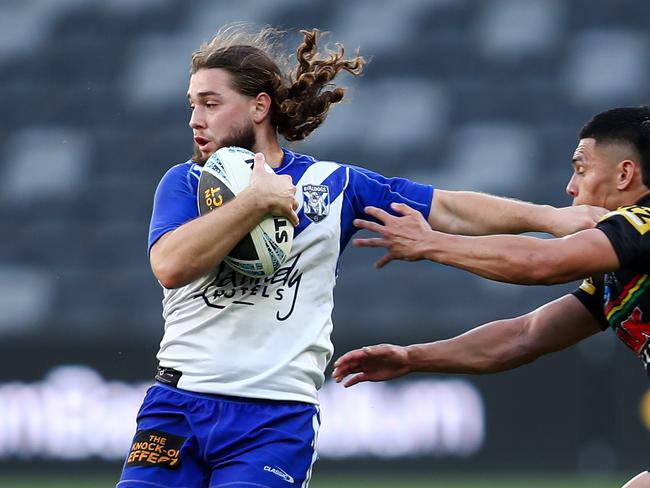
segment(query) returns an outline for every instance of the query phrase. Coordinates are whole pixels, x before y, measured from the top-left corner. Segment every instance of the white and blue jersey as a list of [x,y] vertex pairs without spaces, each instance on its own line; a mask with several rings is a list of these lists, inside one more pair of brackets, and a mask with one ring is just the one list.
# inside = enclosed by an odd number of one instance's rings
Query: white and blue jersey
[[[177,387],[188,391],[241,397],[318,403],[316,393],[324,381],[324,371],[333,353],[330,337],[332,326],[333,293],[340,254],[356,230],[352,223],[355,218],[366,217],[363,209],[370,205],[389,210],[392,202],[406,203],[428,217],[433,193],[433,188],[400,178],[386,178],[373,172],[353,166],[317,160],[285,149],[283,162],[274,172],[290,175],[297,190],[299,224],[295,230],[291,253],[284,265],[273,275],[265,278],[250,278],[237,273],[223,263],[204,276],[179,289],[164,289],[163,310],[165,329],[158,355],[160,366],[182,371]],[[149,234],[149,249],[164,234],[199,216],[197,190],[202,167],[189,161],[171,168],[161,180],[156,193]]]

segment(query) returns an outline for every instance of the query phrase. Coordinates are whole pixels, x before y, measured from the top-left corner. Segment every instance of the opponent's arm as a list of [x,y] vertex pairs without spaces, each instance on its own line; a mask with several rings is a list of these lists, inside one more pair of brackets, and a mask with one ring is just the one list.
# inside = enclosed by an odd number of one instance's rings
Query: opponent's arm
[[606,213],[605,209],[585,205],[557,208],[547,205],[538,205],[521,201],[474,192],[462,191],[450,191],[435,189],[428,221],[431,227],[442,232],[465,235],[478,235],[510,233],[515,234],[532,231],[546,232],[558,236],[564,236],[580,230],[593,227],[599,218]]
[[409,345],[405,347],[385,344],[367,347],[348,352],[336,361],[332,376],[339,383],[348,375],[354,375],[345,381],[344,386],[348,387],[363,381],[382,381],[396,378],[412,372],[482,374],[499,372],[515,368],[531,362],[543,355],[564,349],[600,331],[599,322],[575,296],[567,295],[522,316],[488,323],[453,338],[424,344]]
[[543,239],[527,236],[502,235],[474,237],[452,235],[431,230],[419,213],[402,204],[393,206],[403,217],[395,217],[380,209],[368,208],[367,213],[377,219],[379,223],[362,220],[355,220],[355,226],[379,233],[381,238],[355,239],[354,244],[363,247],[384,247],[389,251],[376,265],[382,267],[393,259],[414,260],[425,259],[463,269],[486,278],[516,284],[553,284],[566,282],[603,272],[619,269],[618,256],[606,235],[598,229],[589,229],[561,238]]
[[264,168],[264,157],[258,153],[255,157],[255,162],[249,186],[230,201],[217,210],[192,220],[165,234],[150,249],[150,263],[155,276],[165,288],[176,288],[186,285],[206,273],[220,262],[244,236],[268,214],[285,216],[296,226],[298,221],[295,211],[296,203],[294,198],[295,188],[289,176],[269,173]]

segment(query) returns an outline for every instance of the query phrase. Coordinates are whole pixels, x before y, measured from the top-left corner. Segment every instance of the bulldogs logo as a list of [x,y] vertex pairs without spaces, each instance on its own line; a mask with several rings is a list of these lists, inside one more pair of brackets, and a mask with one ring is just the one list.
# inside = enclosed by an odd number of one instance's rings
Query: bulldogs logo
[[323,220],[329,213],[330,200],[329,199],[329,188],[324,185],[302,185],[303,195],[304,213],[312,222],[317,223]]

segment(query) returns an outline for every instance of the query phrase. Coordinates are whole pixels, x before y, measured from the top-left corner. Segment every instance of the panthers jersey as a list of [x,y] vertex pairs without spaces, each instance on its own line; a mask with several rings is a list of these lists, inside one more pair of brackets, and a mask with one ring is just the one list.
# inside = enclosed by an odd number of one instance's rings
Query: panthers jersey
[[585,280],[574,294],[600,322],[603,329],[611,327],[622,341],[638,355],[650,376],[650,291],[650,201],[650,196],[643,199],[635,205],[622,207],[605,215],[597,225],[608,237],[618,257],[620,264],[619,270]]
[[[406,203],[428,217],[433,191],[432,187],[418,184],[399,178],[388,178],[360,168],[333,162],[318,161],[311,157],[284,150],[284,160],[275,173],[290,175],[297,190],[299,224],[295,229],[291,253],[282,267],[271,276],[263,278],[251,278],[237,273],[223,263],[190,284],[177,289],[163,289],[163,314],[165,329],[158,355],[160,366],[182,372],[176,386],[190,391],[253,398],[288,400],[317,403],[316,391],[324,382],[324,371],[333,353],[331,341],[333,298],[339,256],[355,231],[353,219],[365,216],[363,208],[370,205],[390,211],[390,203],[397,202]],[[202,167],[189,161],[172,167],[162,179],[156,192],[149,234],[149,248],[164,234],[199,216],[197,190]]]

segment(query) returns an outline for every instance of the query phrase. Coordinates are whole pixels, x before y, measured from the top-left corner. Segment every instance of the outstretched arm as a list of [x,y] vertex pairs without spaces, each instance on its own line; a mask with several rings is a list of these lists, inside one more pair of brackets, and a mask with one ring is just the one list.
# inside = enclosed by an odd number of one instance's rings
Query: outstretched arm
[[605,209],[585,205],[557,208],[547,205],[541,205],[469,191],[450,191],[435,189],[428,221],[432,229],[448,233],[465,235],[514,234],[533,231],[544,232],[558,236],[562,236],[593,227],[599,218],[606,213]]
[[619,261],[610,241],[604,233],[597,229],[585,230],[562,238],[542,239],[526,236],[501,235],[473,237],[452,235],[432,230],[418,212],[403,204],[397,204],[392,207],[400,213],[402,217],[395,217],[380,209],[367,208],[366,212],[377,219],[379,223],[362,220],[354,220],[357,227],[377,232],[381,237],[354,240],[355,245],[363,247],[385,247],[389,252],[376,264],[379,268],[394,259],[413,260],[425,259],[460,268],[489,279],[518,284],[549,284],[562,283],[607,271],[618,269]]
[[454,338],[423,344],[410,345],[405,347],[385,344],[367,347],[348,352],[337,360],[332,376],[338,382],[351,375],[343,384],[347,387],[366,381],[382,381],[396,378],[414,372],[454,373],[477,374],[494,373],[515,368],[531,362],[543,355],[566,348],[601,330],[598,322],[579,300],[574,295],[566,295],[523,316],[489,323],[476,328]]

